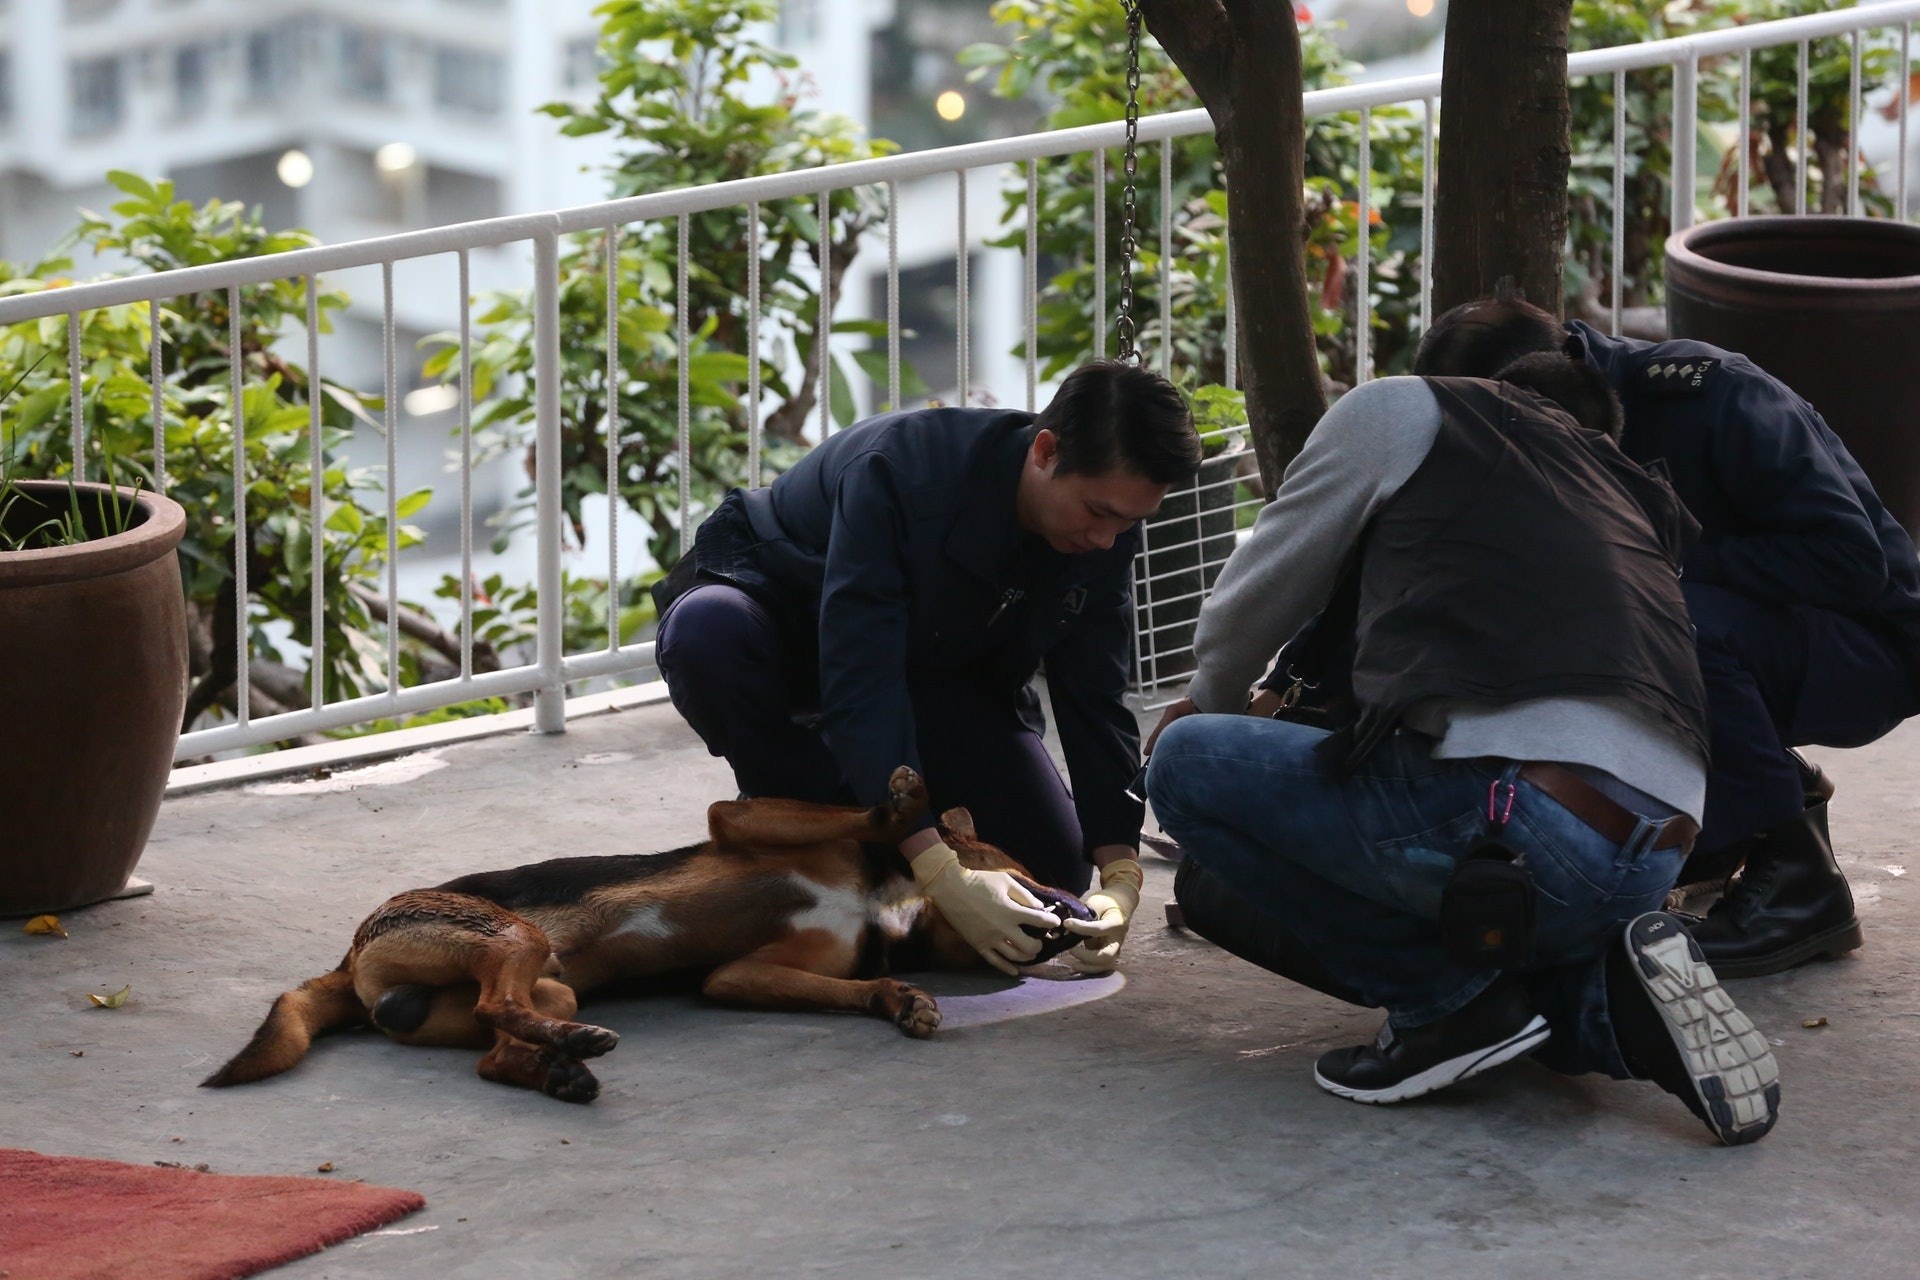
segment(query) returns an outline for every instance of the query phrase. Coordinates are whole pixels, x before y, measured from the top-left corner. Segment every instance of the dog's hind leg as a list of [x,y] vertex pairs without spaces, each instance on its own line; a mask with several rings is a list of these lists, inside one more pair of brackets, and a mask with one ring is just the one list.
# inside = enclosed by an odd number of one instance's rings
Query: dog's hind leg
[[[596,1099],[600,1085],[594,1074],[577,1058],[544,1046],[537,1046],[499,1031],[493,1049],[480,1060],[477,1069],[482,1078],[499,1083],[533,1089],[565,1102],[586,1103]],[[563,983],[546,977],[535,981],[530,998],[540,1015],[563,1022],[573,1018],[578,1004],[575,992]]]
[[[395,1041],[414,1046],[490,1048],[478,1063],[478,1074],[489,1081],[535,1090],[568,1102],[588,1102],[598,1095],[598,1083],[590,1071],[575,1058],[485,1026],[474,1013],[481,989],[473,982],[435,988],[416,985],[393,987],[375,1003],[376,1024]],[[578,1007],[575,993],[563,983],[543,977],[534,984],[530,998],[539,1015],[563,1022],[572,1018]]]
[[501,1034],[494,1048],[478,1063],[478,1074],[489,1081],[535,1090],[562,1101],[577,1103],[591,1102],[599,1095],[599,1081],[582,1062]]
[[902,765],[892,774],[888,801],[863,809],[776,799],[739,800],[714,803],[708,810],[710,836],[717,846],[731,849],[810,846],[847,839],[890,844],[905,838],[925,811],[928,797],[923,779],[912,769]]
[[[487,1048],[494,1046],[501,1034],[480,1022],[475,1013],[480,988],[475,982],[436,987],[412,984],[390,988],[377,999],[371,1014],[373,1024],[395,1041],[412,1046]],[[579,1006],[574,992],[563,983],[543,977],[533,985],[533,1002],[539,1014],[564,1021],[572,1020]]]
[[840,1011],[869,1014],[889,1020],[911,1038],[928,1038],[938,1029],[941,1014],[931,995],[893,978],[859,980],[816,972],[816,968],[849,969],[836,939],[830,945],[816,932],[810,930],[715,969],[703,984],[703,993],[714,1000],[759,1009]]
[[571,1020],[572,1008],[559,1018],[545,1010],[533,994],[552,953],[547,935],[531,922],[484,899],[443,891],[416,891],[394,897],[364,923],[356,937],[354,979],[357,995],[369,1009],[383,1008],[376,1024],[401,1028],[418,1018],[419,993],[395,990],[412,987],[455,988],[478,984],[464,1019],[457,1015],[460,998],[448,996],[449,1007],[443,1010],[438,995],[428,1007],[428,1024],[439,1013],[436,1035],[447,1036],[426,1043],[469,1042],[465,1018],[530,1043],[547,1045],[566,1057],[587,1058],[610,1052],[619,1039],[613,1031]]
[[[575,1005],[573,993],[562,984],[540,977],[551,952],[545,935],[531,924],[516,922],[517,927],[506,933],[480,957],[474,973],[481,987],[472,1014],[478,1022],[522,1041],[551,1048],[564,1057],[576,1059],[596,1057],[611,1051],[618,1043],[618,1034],[608,1029],[571,1020],[575,1007],[568,1007],[565,1017],[554,1016],[548,1009]],[[556,1005],[552,988],[564,993],[564,1002]]]

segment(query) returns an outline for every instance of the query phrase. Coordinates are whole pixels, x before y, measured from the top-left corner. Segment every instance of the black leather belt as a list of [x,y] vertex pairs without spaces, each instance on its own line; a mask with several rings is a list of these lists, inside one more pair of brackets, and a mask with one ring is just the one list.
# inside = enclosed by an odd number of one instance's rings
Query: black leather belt
[[[1530,762],[1521,767],[1517,776],[1549,796],[1576,817],[1616,845],[1625,845],[1637,829],[1643,818],[1607,796],[1570,769],[1552,762]],[[1678,848],[1684,851],[1690,848],[1699,831],[1698,825],[1688,816],[1679,814],[1664,820],[1650,847],[1655,850]]]

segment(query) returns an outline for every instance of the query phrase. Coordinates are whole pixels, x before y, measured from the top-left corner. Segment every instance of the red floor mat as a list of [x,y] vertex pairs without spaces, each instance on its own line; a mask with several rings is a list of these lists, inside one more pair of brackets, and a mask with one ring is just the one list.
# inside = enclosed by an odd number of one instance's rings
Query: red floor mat
[[136,1277],[140,1280],[226,1280],[253,1275],[393,1221],[424,1206],[424,1198],[415,1192],[307,1177],[232,1176],[0,1148],[0,1270],[19,1280],[100,1280]]

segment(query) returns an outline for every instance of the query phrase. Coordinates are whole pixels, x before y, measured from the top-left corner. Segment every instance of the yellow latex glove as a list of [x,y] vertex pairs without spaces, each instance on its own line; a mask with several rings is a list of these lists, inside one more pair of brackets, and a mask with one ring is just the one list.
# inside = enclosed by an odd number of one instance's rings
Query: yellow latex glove
[[952,848],[938,841],[911,859],[909,865],[918,884],[941,914],[991,966],[1011,976],[1017,976],[1016,964],[1033,961],[1040,949],[1041,940],[1024,932],[1023,925],[1049,930],[1059,927],[1059,919],[1011,875],[1003,871],[973,870],[962,866]]
[[1065,953],[1064,959],[1075,970],[1084,974],[1101,974],[1114,970],[1133,914],[1138,906],[1143,877],[1142,865],[1135,858],[1121,858],[1101,868],[1101,888],[1089,894],[1084,900],[1096,917],[1089,921],[1070,919],[1064,923],[1069,931],[1087,937],[1087,941]]

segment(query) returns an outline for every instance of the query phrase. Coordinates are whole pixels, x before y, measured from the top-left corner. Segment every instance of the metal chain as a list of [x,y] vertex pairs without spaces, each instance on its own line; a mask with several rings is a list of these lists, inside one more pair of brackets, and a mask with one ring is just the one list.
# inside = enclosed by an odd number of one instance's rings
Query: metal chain
[[1121,0],[1127,24],[1127,99],[1125,112],[1124,175],[1120,245],[1119,299],[1115,325],[1118,359],[1130,364],[1141,364],[1142,356],[1135,346],[1135,327],[1131,312],[1134,298],[1132,280],[1133,263],[1137,252],[1137,134],[1139,107],[1139,53],[1142,17],[1137,0]]

